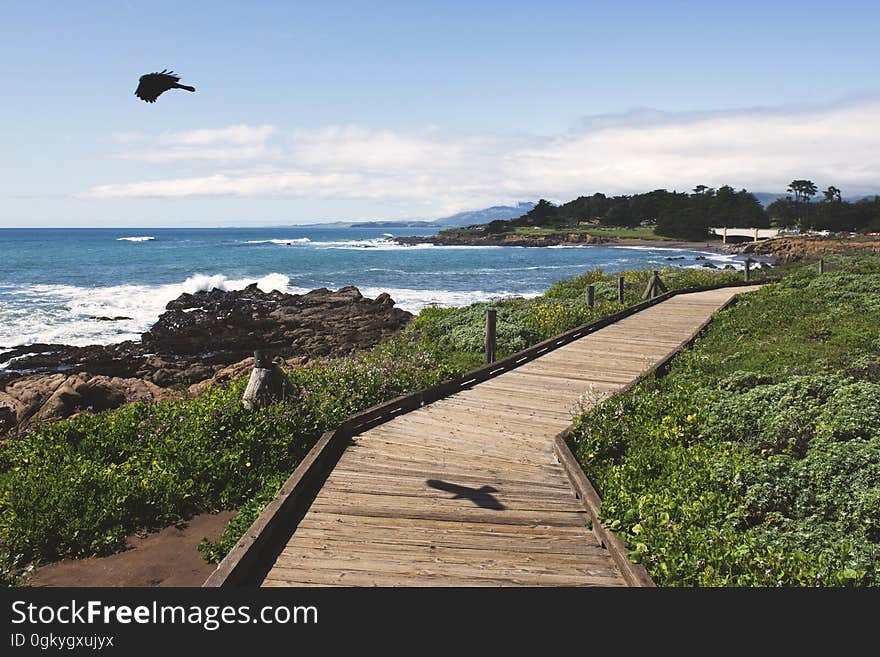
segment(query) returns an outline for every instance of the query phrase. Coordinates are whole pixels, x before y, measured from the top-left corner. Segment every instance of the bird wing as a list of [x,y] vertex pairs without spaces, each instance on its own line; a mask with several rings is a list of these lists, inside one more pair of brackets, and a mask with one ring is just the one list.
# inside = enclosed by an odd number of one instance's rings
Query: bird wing
[[179,81],[180,77],[170,71],[163,70],[162,72],[146,74],[140,77],[138,86],[134,93],[138,97],[147,102],[154,103],[159,95],[171,88]]

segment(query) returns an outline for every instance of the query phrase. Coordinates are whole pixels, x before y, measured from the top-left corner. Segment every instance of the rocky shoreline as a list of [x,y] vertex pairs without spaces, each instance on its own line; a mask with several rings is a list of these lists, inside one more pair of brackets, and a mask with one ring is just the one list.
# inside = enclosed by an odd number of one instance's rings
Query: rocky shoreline
[[772,258],[779,262],[792,262],[804,259],[816,259],[832,255],[880,255],[880,239],[869,240],[836,239],[823,237],[804,236],[800,237],[782,237],[756,242],[724,245],[727,252],[759,257]]
[[335,291],[321,288],[302,295],[261,291],[254,283],[241,291],[212,290],[182,295],[169,303],[157,322],[136,341],[80,347],[58,344],[35,344],[16,347],[0,355],[0,400],[0,431],[26,428],[36,422],[69,416],[87,409],[97,411],[118,407],[128,401],[146,399],[162,400],[200,392],[210,385],[227,381],[250,370],[253,364],[253,350],[262,349],[295,365],[317,357],[342,355],[369,348],[403,328],[414,316],[396,307],[388,294],[382,294],[374,299],[364,298],[356,287],[345,287]]

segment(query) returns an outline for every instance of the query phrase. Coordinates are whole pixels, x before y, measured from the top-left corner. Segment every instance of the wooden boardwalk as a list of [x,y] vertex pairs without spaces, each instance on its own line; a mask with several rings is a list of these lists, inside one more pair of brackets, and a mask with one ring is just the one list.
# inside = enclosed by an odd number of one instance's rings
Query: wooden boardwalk
[[354,437],[261,583],[265,586],[625,586],[623,574],[607,548],[587,526],[588,515],[554,449],[554,438],[569,426],[579,404],[588,407],[626,387],[686,344],[719,308],[750,286],[679,295],[614,323],[485,382],[388,421]]

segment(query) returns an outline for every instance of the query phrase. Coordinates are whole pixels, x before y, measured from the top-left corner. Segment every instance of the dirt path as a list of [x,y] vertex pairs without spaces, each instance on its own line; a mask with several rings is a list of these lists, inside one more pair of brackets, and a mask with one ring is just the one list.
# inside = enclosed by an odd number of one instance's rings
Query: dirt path
[[214,564],[207,563],[196,549],[203,536],[216,541],[235,512],[226,511],[216,514],[203,514],[186,521],[143,537],[129,537],[129,550],[104,557],[59,561],[36,569],[25,584],[32,586],[111,587],[200,586],[215,568]]

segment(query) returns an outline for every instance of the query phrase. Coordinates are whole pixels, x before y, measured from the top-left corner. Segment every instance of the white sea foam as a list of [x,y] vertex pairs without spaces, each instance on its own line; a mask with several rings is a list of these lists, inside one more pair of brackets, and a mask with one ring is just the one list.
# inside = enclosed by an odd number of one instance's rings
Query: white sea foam
[[[670,247],[636,246],[622,246],[616,245],[607,247],[609,248],[642,251],[658,251],[685,254],[684,260],[694,259],[694,254],[703,258],[700,263],[683,265],[686,268],[701,268],[704,263],[710,263],[722,267],[729,264],[736,269],[743,269],[742,256],[734,254],[729,254],[706,250],[682,248]],[[663,256],[662,260],[665,264],[667,256]],[[676,261],[669,261],[671,265],[675,265]]]
[[412,245],[398,243],[391,234],[384,234],[386,236],[377,238],[327,241],[313,241],[308,238],[284,239],[248,240],[246,244],[271,244],[287,246],[300,245],[312,247],[318,249],[363,249],[386,250],[441,249],[447,250],[462,249],[488,249],[505,248],[498,246],[482,246],[460,245],[441,246],[430,243],[423,243]]
[[386,291],[395,302],[396,306],[411,312],[416,313],[426,306],[435,305],[446,307],[453,306],[463,306],[478,302],[489,301],[512,297],[519,297],[530,298],[540,295],[538,291],[519,293],[501,291],[491,292],[476,290],[459,291],[401,288],[359,287],[364,296],[373,298]]
[[257,240],[250,240],[245,243],[252,244],[264,244],[269,243],[279,245],[285,245],[287,246],[297,244],[307,244],[312,241],[308,238],[291,238],[289,239],[279,239]]
[[37,285],[15,291],[15,295],[21,297],[21,302],[0,311],[0,344],[5,347],[42,342],[75,345],[106,344],[127,340],[136,340],[156,321],[168,302],[185,292],[192,293],[202,290],[239,290],[254,282],[265,292],[276,290],[293,293],[305,293],[308,289],[291,286],[286,275],[274,273],[260,278],[231,279],[221,274],[194,274],[181,283],[160,285],[121,285],[89,288],[65,285]]
[[130,237],[123,237],[117,238],[116,242],[117,241],[139,242],[152,241],[156,238],[152,236],[132,236]]

